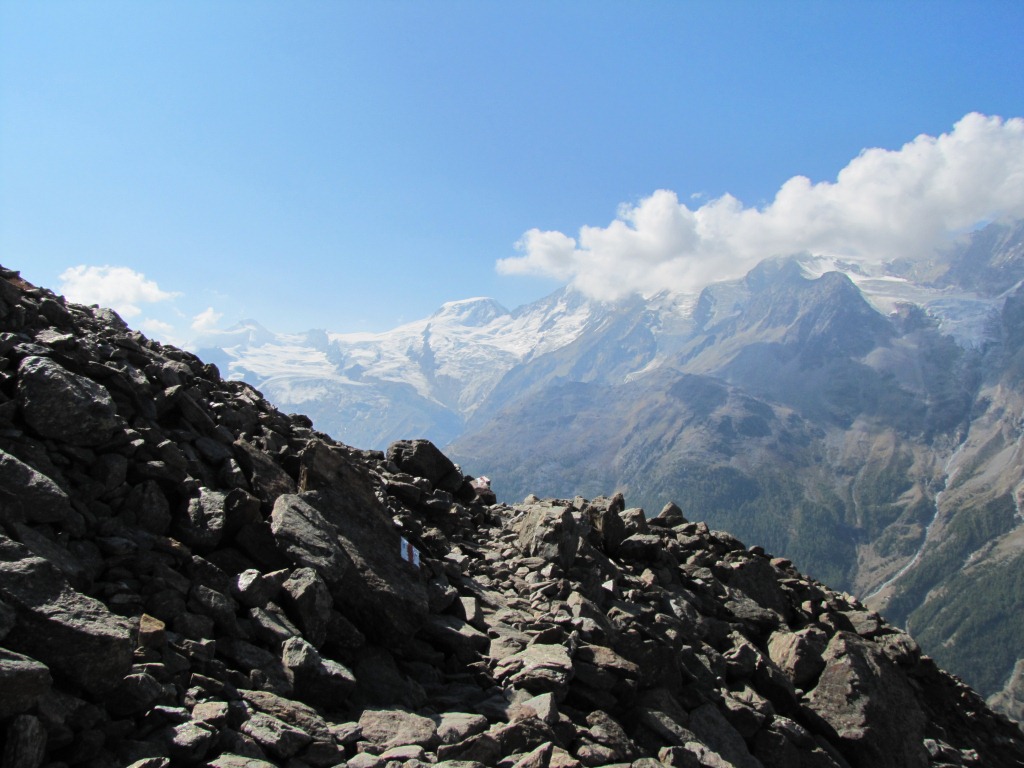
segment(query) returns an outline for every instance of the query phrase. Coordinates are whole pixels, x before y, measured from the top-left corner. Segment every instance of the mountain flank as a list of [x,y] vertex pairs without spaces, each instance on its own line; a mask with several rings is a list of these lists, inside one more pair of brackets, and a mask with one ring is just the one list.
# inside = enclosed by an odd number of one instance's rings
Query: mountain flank
[[74,305],[0,267],[0,766],[133,766],[423,768],[626,766],[866,768],[908,766],[1018,766],[1024,764],[1024,734],[920,650],[912,638],[855,599],[800,574],[791,563],[687,517],[672,503],[651,519],[620,496],[496,502],[485,481],[469,478],[425,439],[398,441],[385,452],[352,449],[315,430],[309,418],[281,413],[248,384],[222,379],[214,365],[133,332],[110,310]]

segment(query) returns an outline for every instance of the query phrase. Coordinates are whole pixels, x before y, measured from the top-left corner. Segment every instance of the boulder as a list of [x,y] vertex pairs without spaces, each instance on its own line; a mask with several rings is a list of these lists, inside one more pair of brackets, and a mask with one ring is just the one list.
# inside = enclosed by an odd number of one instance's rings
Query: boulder
[[367,638],[389,647],[399,645],[418,630],[428,614],[428,597],[424,578],[417,567],[403,558],[403,542],[390,513],[377,496],[378,487],[365,468],[359,467],[341,450],[314,440],[303,452],[300,479],[301,496],[317,509],[335,532],[335,541],[354,567],[344,582],[334,581],[321,571],[336,606]]
[[840,631],[832,637],[823,655],[825,667],[808,699],[808,706],[834,730],[845,756],[854,768],[927,767],[929,760],[923,742],[927,718],[914,694],[914,690],[902,671],[888,660],[884,653],[873,643],[853,633]]
[[519,546],[523,554],[557,563],[566,572],[572,565],[580,545],[580,534],[579,527],[569,507],[556,504],[539,503],[526,507],[526,514],[516,527]]
[[573,675],[573,664],[566,648],[562,645],[536,643],[528,646],[523,650],[500,660],[496,665],[494,671],[495,677],[517,688],[521,688],[534,694],[553,693],[558,701],[564,699]]
[[27,656],[0,647],[0,690],[3,694],[0,698],[0,720],[26,711],[35,705],[51,689],[52,679],[48,668],[43,664]]
[[69,497],[52,479],[10,454],[0,450],[0,523],[28,522],[33,523],[59,523],[68,518],[72,511]]
[[255,712],[241,727],[241,731],[253,739],[272,756],[282,760],[286,760],[294,756],[313,740],[306,732],[294,727],[275,717],[261,712]]
[[439,742],[436,723],[429,718],[400,710],[367,709],[362,713],[359,722],[363,738],[367,741],[384,749],[407,745],[419,745],[429,749],[435,747]]
[[282,664],[293,687],[296,698],[315,704],[326,706],[338,706],[345,702],[356,686],[356,679],[350,670],[341,663],[321,656],[315,648],[301,637],[292,637],[282,645]]
[[115,429],[123,424],[117,413],[115,404],[109,392],[101,384],[67,370],[54,360],[47,357],[30,356],[23,359],[19,365],[16,398],[26,424],[41,437],[55,439],[75,445],[92,446],[103,444],[110,439]]
[[333,603],[326,583],[313,568],[296,568],[282,586],[283,604],[305,637],[313,646],[318,648],[323,645],[327,637]]
[[52,672],[70,679],[91,693],[103,693],[115,687],[130,670],[134,646],[130,622],[112,613],[99,601],[76,592],[58,570],[47,561],[34,556],[23,546],[0,535],[0,597],[17,610],[17,622],[5,639],[5,645],[13,651],[28,654],[48,666]]
[[825,665],[823,656],[828,640],[827,636],[820,628],[808,627],[795,632],[780,630],[773,633],[768,640],[768,650],[770,658],[789,676],[796,687],[806,689],[813,686]]
[[399,470],[410,475],[427,479],[433,488],[455,493],[460,490],[464,482],[464,477],[452,461],[446,456],[431,442],[425,439],[395,441],[389,446],[386,453],[387,459],[395,464]]

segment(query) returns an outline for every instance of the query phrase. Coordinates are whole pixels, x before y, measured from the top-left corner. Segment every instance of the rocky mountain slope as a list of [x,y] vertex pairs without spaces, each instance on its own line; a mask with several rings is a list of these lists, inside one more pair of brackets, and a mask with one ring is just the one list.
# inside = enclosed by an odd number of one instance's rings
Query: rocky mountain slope
[[651,519],[617,497],[499,504],[426,441],[398,442],[385,453],[349,448],[314,430],[308,418],[281,414],[248,384],[223,380],[213,365],[132,332],[109,310],[75,306],[0,269],[0,752],[3,766],[349,766],[353,768],[619,766],[1014,766],[1024,764],[1024,734],[921,652],[913,640],[857,601],[800,574],[791,563],[685,517],[673,504]]
[[926,261],[872,267],[803,256],[765,261],[743,279],[709,286],[698,296],[666,294],[606,306],[565,291],[510,313],[486,298],[450,303],[429,319],[379,335],[312,333],[285,338],[251,325],[205,339],[201,354],[230,375],[257,385],[279,406],[310,413],[320,428],[349,442],[381,448],[398,437],[429,436],[468,470],[489,474],[501,498],[516,499],[534,491],[551,496],[625,493],[639,506],[654,510],[673,498],[687,511],[792,558],[805,572],[862,596],[900,625],[910,627],[933,656],[986,693],[1005,701],[1024,696],[1014,685],[1023,612],[1020,500],[1024,471],[1018,447],[1024,387],[1019,361],[1021,285],[1024,274],[1024,224],[995,223]]
[[[643,373],[586,380],[563,374],[595,356],[580,340],[520,368],[514,376],[531,384],[529,396],[479,408],[480,418],[449,449],[454,458],[469,468],[486,467],[499,493],[515,498],[531,489],[518,478],[539,478],[544,494],[623,492],[653,510],[670,498],[716,524],[785,554],[814,575],[858,594],[912,632],[935,657],[990,695],[1000,692],[1022,655],[1017,641],[1024,600],[1018,585],[1022,577],[1020,495],[1024,480],[1019,423],[1024,390],[1018,330],[1024,228],[1019,225],[989,227],[931,265],[927,276],[893,264],[886,275],[868,275],[847,265],[815,265],[804,258],[764,262],[741,281],[708,287],[695,304],[691,328],[668,344],[653,313],[602,346],[605,371],[616,347],[649,350],[630,364]],[[499,443],[487,439],[492,434],[508,435]]]

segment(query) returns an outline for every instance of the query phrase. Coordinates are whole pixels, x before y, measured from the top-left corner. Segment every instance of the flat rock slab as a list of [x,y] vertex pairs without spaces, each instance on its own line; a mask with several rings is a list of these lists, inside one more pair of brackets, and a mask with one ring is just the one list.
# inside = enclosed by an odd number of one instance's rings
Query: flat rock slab
[[564,698],[573,675],[573,663],[565,647],[561,645],[539,643],[529,646],[520,652],[507,657],[497,663],[494,674],[497,679],[506,681],[518,688],[522,688],[534,694],[552,692],[559,701]]
[[430,718],[399,710],[365,710],[360,717],[359,723],[364,739],[387,750],[397,746],[416,745],[431,748],[438,743],[437,727]]

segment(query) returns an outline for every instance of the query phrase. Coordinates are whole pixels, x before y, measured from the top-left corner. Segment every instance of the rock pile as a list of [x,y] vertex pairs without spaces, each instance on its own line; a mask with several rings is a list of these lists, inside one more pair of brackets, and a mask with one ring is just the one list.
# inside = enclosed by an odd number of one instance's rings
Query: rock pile
[[279,413],[248,385],[222,379],[214,366],[130,331],[112,311],[72,305],[0,268],[0,767],[53,766],[279,766],[569,768],[575,766],[783,767],[1012,766],[1024,765],[1024,738],[1018,728],[922,655],[912,639],[854,600],[800,575],[790,563],[687,519],[673,504],[651,519],[621,499],[528,500],[514,507],[495,503],[485,483],[474,483],[425,440],[396,443],[387,453],[355,451],[315,431],[307,418]]

